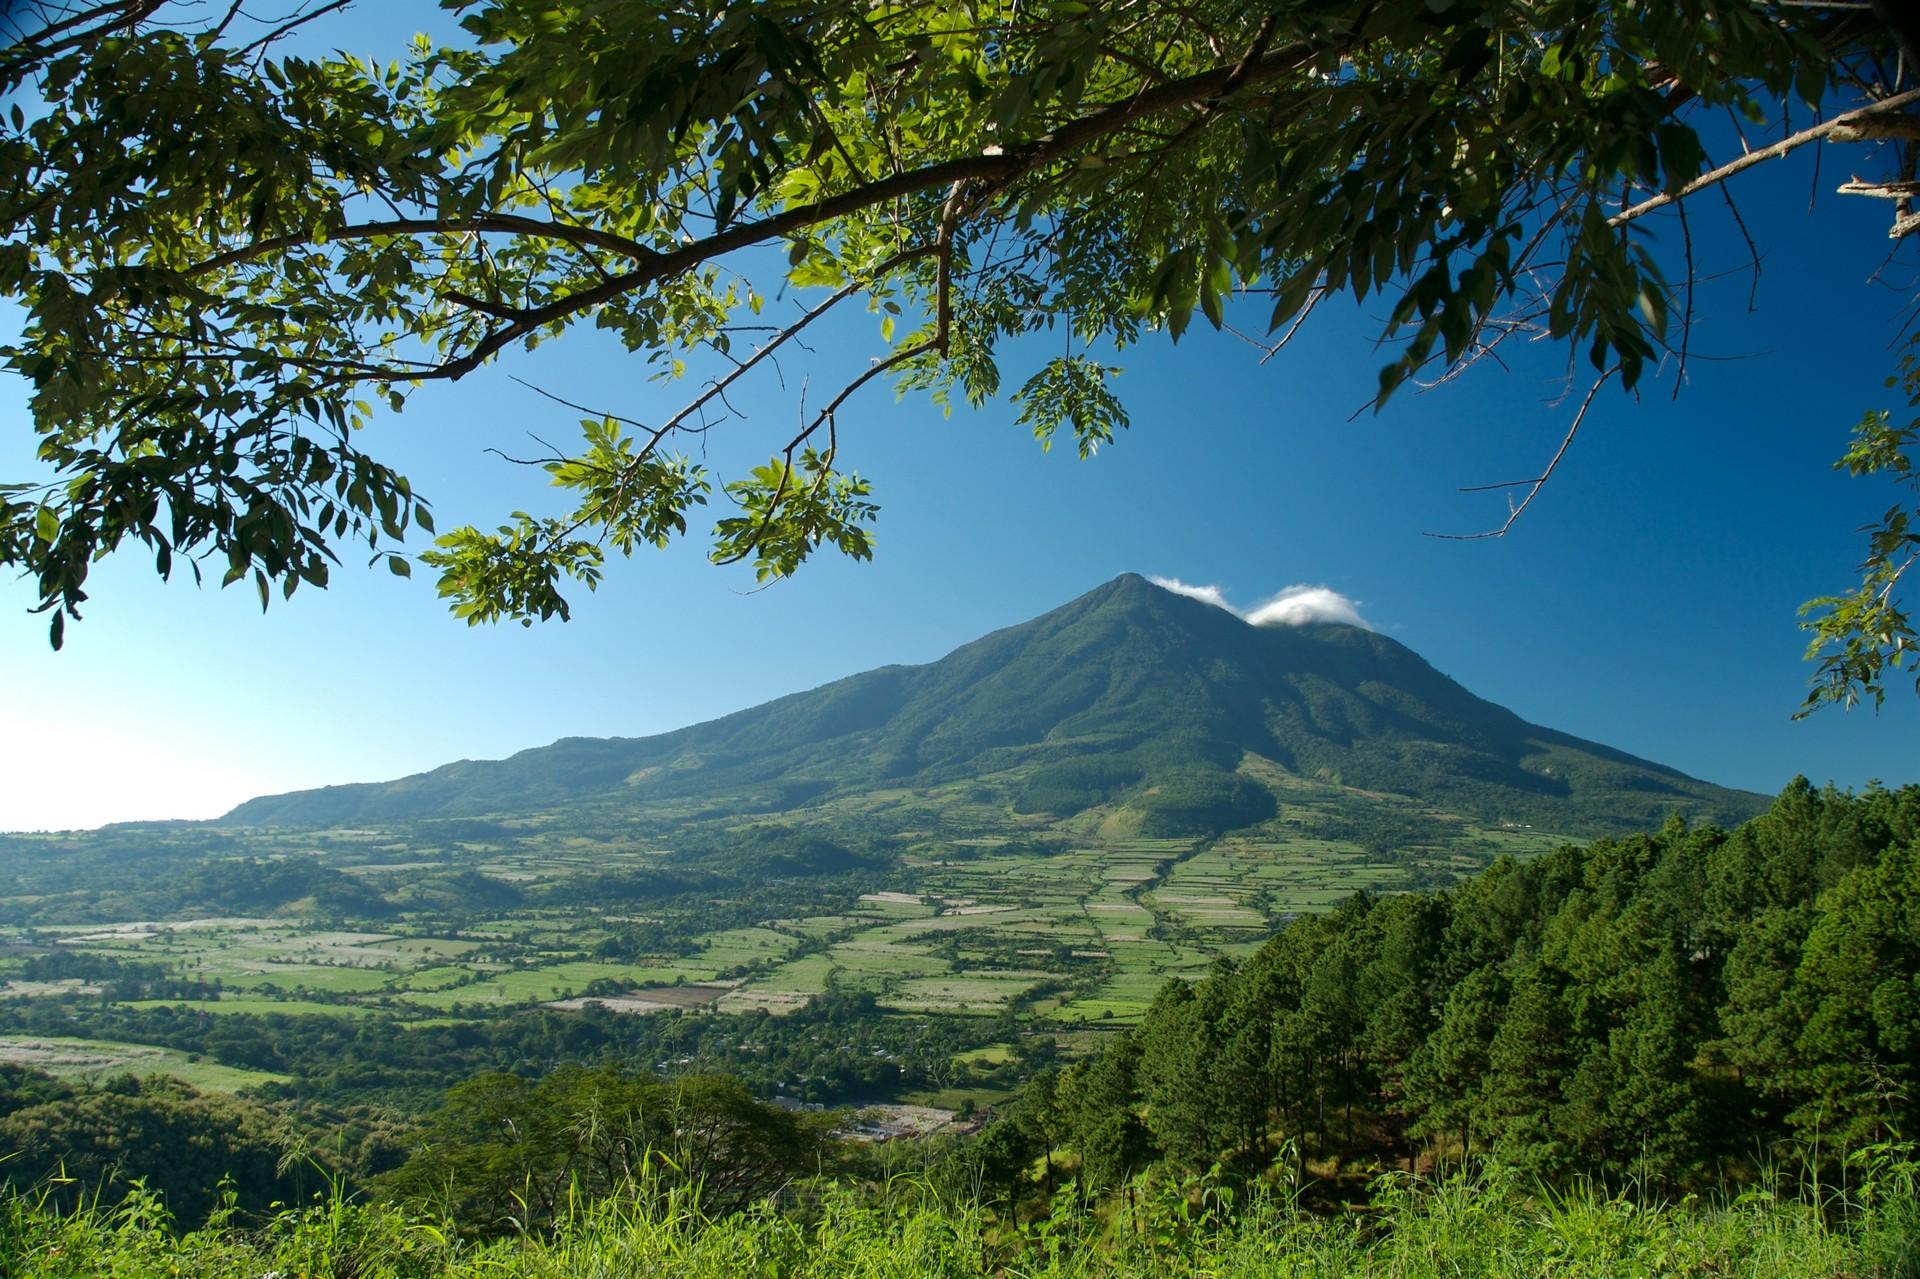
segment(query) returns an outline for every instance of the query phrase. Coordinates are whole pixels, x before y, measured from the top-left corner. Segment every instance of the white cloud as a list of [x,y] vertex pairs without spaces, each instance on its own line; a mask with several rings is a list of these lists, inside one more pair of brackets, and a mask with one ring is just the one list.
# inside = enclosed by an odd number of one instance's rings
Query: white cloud
[[1243,615],[1250,624],[1257,626],[1296,626],[1329,623],[1339,623],[1371,630],[1372,626],[1360,615],[1356,602],[1329,587],[1298,584],[1289,587]]
[[1276,595],[1250,609],[1243,610],[1230,603],[1219,586],[1189,584],[1171,577],[1151,577],[1150,581],[1163,589],[1225,610],[1256,626],[1298,626],[1331,623],[1350,625],[1370,630],[1375,629],[1360,614],[1357,602],[1329,587],[1298,584],[1287,587]]
[[1193,585],[1185,583],[1176,578],[1156,577],[1149,578],[1153,584],[1173,593],[1197,600],[1236,614],[1240,612],[1226,600],[1220,587],[1212,585]]

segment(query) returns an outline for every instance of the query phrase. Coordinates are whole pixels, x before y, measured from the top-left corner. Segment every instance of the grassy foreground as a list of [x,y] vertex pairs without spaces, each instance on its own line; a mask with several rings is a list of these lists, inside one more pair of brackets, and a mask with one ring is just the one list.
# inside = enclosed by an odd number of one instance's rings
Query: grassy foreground
[[679,1194],[643,1207],[627,1201],[584,1206],[554,1235],[471,1242],[393,1208],[326,1199],[257,1227],[221,1222],[181,1237],[153,1197],[138,1192],[116,1207],[59,1214],[42,1197],[9,1193],[0,1203],[0,1274],[12,1279],[191,1277],[198,1279],[749,1279],[864,1279],[996,1275],[1014,1279],[1347,1276],[1526,1276],[1879,1277],[1920,1277],[1920,1168],[1883,1162],[1872,1176],[1809,1201],[1759,1190],[1713,1206],[1694,1199],[1655,1206],[1593,1192],[1546,1194],[1495,1172],[1434,1183],[1381,1182],[1371,1210],[1348,1217],[1313,1216],[1265,1200],[1234,1206],[1225,1190],[1175,1190],[1100,1212],[1078,1210],[1069,1190],[1057,1200],[1052,1218],[1014,1232],[996,1226],[976,1207],[943,1205],[910,1184],[877,1195],[832,1188],[802,1217],[762,1211],[712,1220]]

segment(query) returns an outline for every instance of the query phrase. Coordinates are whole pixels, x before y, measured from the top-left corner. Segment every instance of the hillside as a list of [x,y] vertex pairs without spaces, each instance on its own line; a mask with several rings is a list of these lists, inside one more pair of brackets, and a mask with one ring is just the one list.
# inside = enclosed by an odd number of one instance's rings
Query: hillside
[[498,761],[463,761],[397,781],[333,787],[253,799],[221,819],[231,826],[306,826],[504,814],[589,804],[641,808],[654,801],[704,799],[772,812],[858,791],[996,776],[1010,780],[1017,809],[1060,813],[1103,803],[1126,803],[1162,790],[1214,786],[1251,760],[1321,783],[1395,794],[1488,821],[1538,825],[1574,835],[1647,827],[1671,813],[1732,823],[1759,810],[1761,799],[1534,724],[1472,694],[1387,636],[1350,626],[1259,627],[1128,573],[1038,618],[985,636],[928,665],[883,667],[699,725],[647,738],[567,739]]

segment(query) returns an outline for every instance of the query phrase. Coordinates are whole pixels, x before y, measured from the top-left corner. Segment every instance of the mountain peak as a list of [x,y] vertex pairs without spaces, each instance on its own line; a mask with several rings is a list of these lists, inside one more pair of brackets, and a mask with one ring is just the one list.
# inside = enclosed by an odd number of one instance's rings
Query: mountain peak
[[1598,745],[1538,727],[1470,693],[1393,639],[1330,617],[1310,605],[1261,624],[1224,606],[1127,571],[1049,613],[980,638],[925,666],[880,668],[703,724],[644,739],[567,739],[502,761],[464,762],[393,783],[342,787],[248,801],[223,820],[251,824],[333,824],[401,817],[483,816],[591,804],[631,807],[669,801],[680,812],[693,800],[709,811],[779,811],[826,796],[974,781],[977,792],[1027,812],[1035,779],[1072,770],[1112,778],[1112,795],[1154,791],[1164,777],[1234,779],[1251,759],[1299,777],[1410,797],[1424,805],[1578,835],[1652,827],[1675,810],[1694,818],[1734,820],[1758,810],[1760,801]]

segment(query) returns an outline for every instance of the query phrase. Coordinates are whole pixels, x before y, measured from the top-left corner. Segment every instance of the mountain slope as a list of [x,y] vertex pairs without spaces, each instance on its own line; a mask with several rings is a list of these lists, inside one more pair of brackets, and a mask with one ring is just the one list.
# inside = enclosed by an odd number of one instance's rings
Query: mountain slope
[[946,781],[1048,766],[1092,769],[1119,791],[1146,792],[1169,777],[1234,770],[1251,754],[1297,774],[1353,787],[1401,793],[1450,810],[1581,834],[1643,827],[1672,811],[1729,822],[1757,812],[1763,801],[1526,721],[1464,689],[1393,639],[1351,626],[1262,627],[1127,574],[1041,617],[985,636],[924,667],[884,667],[675,732],[639,739],[567,739],[499,761],[465,761],[389,783],[335,787],[249,800],[222,819],[238,825],[297,825],[507,813],[586,803],[619,803],[754,794],[765,807],[786,808],[823,793]]

